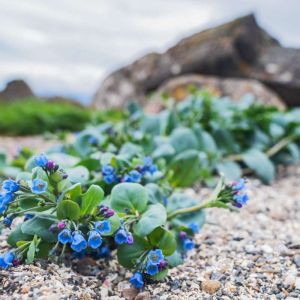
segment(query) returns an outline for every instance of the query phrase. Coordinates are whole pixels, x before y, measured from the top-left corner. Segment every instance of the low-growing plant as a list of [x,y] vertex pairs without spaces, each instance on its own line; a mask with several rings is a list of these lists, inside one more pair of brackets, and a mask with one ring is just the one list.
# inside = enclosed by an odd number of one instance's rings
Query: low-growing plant
[[[245,205],[248,200],[244,178],[233,184],[226,184],[223,177],[210,197],[204,201],[198,201],[179,191],[174,192],[158,167],[149,157],[142,158],[137,156],[128,158],[110,153],[101,153],[98,158],[92,157],[80,162],[67,160],[67,155],[55,153],[55,157],[69,167],[65,169],[44,154],[32,157],[26,162],[25,171],[19,173],[15,180],[9,179],[3,181],[0,199],[0,213],[3,217],[4,225],[13,229],[6,240],[12,249],[0,256],[0,267],[5,269],[24,263],[31,263],[38,258],[47,258],[54,261],[61,261],[72,254],[93,256],[95,259],[109,256],[112,249],[116,249],[119,263],[133,272],[130,281],[135,288],[142,288],[145,282],[152,280],[161,280],[167,275],[168,269],[182,263],[186,253],[194,247],[193,237],[205,222],[204,209],[213,207],[235,210]],[[70,167],[74,162],[76,166]]]
[[213,184],[213,176],[221,171],[226,177],[235,180],[246,174],[253,173],[266,183],[270,183],[275,177],[277,164],[288,164],[298,162],[300,158],[300,110],[279,111],[278,109],[261,105],[254,102],[244,101],[235,104],[227,99],[218,99],[205,92],[196,92],[186,100],[177,104],[171,103],[168,108],[155,115],[148,115],[136,105],[128,106],[128,118],[116,124],[108,123],[89,128],[80,133],[74,145],[65,146],[65,151],[83,157],[93,152],[106,150],[116,153],[129,153],[133,154],[144,153],[151,155],[156,162],[164,162],[172,187],[185,187],[190,186],[197,181],[202,181],[209,185]]

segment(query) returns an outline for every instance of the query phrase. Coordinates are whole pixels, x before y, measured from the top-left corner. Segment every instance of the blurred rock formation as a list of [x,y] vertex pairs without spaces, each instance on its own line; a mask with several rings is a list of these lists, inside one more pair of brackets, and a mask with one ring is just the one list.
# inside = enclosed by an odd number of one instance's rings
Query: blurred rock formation
[[[151,53],[137,60],[131,64],[116,71],[105,79],[96,93],[92,105],[97,108],[103,108],[122,107],[128,100],[137,100],[140,104],[145,104],[148,95],[158,89],[162,83],[180,75],[189,74],[214,75],[220,77],[243,78],[249,78],[258,80],[278,94],[281,99],[290,106],[300,105],[300,50],[281,47],[279,42],[259,27],[253,15],[248,15],[220,26],[197,33],[182,40],[164,53]],[[226,83],[233,83],[236,79],[232,79]]]
[[22,80],[14,80],[9,82],[8,82],[6,86],[3,91],[0,92],[0,101],[8,101],[17,100],[25,98],[34,97],[34,93],[26,82]]

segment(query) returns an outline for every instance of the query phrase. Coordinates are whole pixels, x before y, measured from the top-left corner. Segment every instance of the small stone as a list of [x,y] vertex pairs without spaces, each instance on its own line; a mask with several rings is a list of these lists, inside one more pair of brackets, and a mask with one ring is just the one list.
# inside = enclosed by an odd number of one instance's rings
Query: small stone
[[300,267],[300,257],[299,255],[295,256],[294,261],[294,262],[299,269]]
[[23,294],[27,294],[29,291],[30,290],[28,286],[23,286],[21,289],[21,293]]
[[273,253],[273,249],[268,245],[263,245],[261,248],[261,249],[264,253],[269,254]]
[[221,287],[221,283],[217,281],[213,280],[207,280],[203,282],[202,283],[202,288],[206,293],[213,294],[217,292]]
[[296,278],[295,289],[299,289],[300,291],[300,277],[298,277]]
[[136,289],[132,287],[128,288],[126,288],[121,291],[123,292],[121,292],[123,297],[127,300],[131,300],[135,299],[135,298],[138,294],[139,291]]
[[139,293],[135,298],[135,300],[150,300],[150,293],[148,292],[141,292],[143,293]]
[[258,252],[254,245],[250,244],[245,246],[245,250],[247,254],[256,254]]
[[296,282],[296,277],[294,275],[290,274],[286,276],[284,280],[284,282],[283,282],[285,287],[294,287],[294,286]]

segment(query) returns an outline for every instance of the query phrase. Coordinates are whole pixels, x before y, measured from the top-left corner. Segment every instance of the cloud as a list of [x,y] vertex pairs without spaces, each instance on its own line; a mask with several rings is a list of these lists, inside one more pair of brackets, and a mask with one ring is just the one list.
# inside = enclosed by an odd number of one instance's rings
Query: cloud
[[288,46],[300,46],[299,23],[300,2],[296,0],[276,0],[276,7],[273,0],[222,0],[154,0],[150,1],[128,0],[115,0],[109,1],[91,0],[87,1],[79,0],[0,0],[0,17],[1,21],[0,34],[0,82],[4,82],[13,78],[23,78],[28,81],[36,92],[40,94],[72,96],[83,101],[87,101],[91,98],[100,82],[106,74],[117,68],[150,51],[163,51],[183,37],[212,25],[220,24],[240,15],[255,11],[261,24]]

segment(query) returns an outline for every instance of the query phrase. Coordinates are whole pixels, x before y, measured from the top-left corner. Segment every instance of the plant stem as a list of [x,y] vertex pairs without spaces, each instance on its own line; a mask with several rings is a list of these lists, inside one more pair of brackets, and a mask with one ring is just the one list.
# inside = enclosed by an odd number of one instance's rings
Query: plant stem
[[169,220],[175,217],[180,214],[185,214],[194,212],[199,211],[206,208],[213,207],[214,203],[214,201],[207,201],[203,203],[201,203],[199,204],[191,207],[183,208],[176,210],[172,212],[168,215],[168,220]]
[[[265,153],[268,157],[272,157],[273,156],[288,145],[293,139],[293,136],[288,136],[286,137],[285,137],[278,142],[265,152]],[[234,155],[230,155],[225,158],[226,160],[237,161],[241,161],[243,157],[239,154],[232,154]]]
[[288,136],[282,139],[267,151],[266,150],[266,154],[269,158],[277,153],[282,149],[288,145],[293,139],[293,137],[292,136]]

